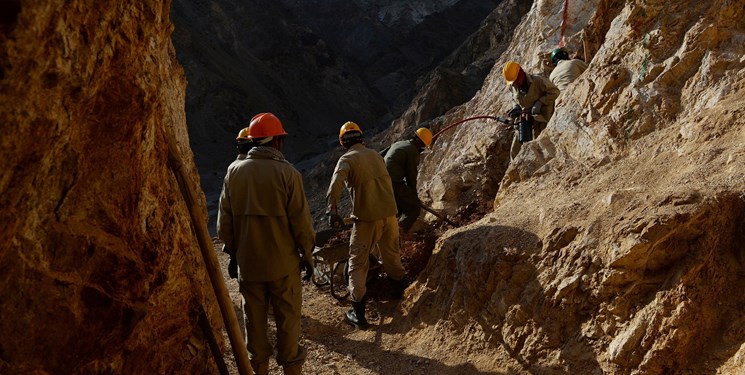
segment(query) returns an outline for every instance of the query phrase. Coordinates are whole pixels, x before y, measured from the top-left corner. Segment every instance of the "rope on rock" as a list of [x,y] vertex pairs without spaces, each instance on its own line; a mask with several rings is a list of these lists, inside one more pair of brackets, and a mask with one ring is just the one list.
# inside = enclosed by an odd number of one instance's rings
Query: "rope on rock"
[[558,47],[562,49],[565,45],[565,30],[567,26],[568,12],[569,0],[565,0],[564,4],[562,20],[561,27],[560,35],[560,39]]

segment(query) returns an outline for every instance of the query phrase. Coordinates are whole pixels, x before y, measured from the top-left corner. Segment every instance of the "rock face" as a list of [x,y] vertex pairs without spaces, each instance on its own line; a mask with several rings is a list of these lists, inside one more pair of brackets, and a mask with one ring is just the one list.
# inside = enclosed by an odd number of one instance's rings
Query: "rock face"
[[[743,90],[745,85],[743,2],[711,0],[675,3],[653,0],[637,2],[595,0],[583,2],[571,1],[565,37],[570,50],[589,57],[589,69],[562,94],[554,117],[538,139],[524,146],[514,163],[505,154],[512,132],[483,121],[477,126],[463,125],[440,137],[420,169],[421,193],[436,206],[452,213],[469,205],[483,207],[493,200],[493,210],[476,223],[448,232],[440,241],[430,264],[407,294],[405,324],[420,324],[410,338],[453,336],[463,343],[425,354],[444,358],[464,353],[477,346],[508,360],[502,363],[482,364],[481,371],[509,368],[529,373],[638,374],[683,373],[745,373],[745,251],[742,246],[745,236],[745,130]],[[504,113],[511,106],[500,68],[509,60],[519,61],[529,72],[542,73],[541,55],[559,43],[564,0],[537,0],[516,31],[511,45],[497,62],[477,95],[468,103],[447,113],[440,121],[444,125],[472,115]]]
[[3,235],[0,258],[0,374],[56,374],[119,373],[123,374],[210,373],[216,371],[203,335],[196,324],[198,307],[203,304],[214,318],[215,303],[193,235],[187,210],[172,171],[168,168],[167,137],[177,138],[193,185],[199,185],[188,141],[183,108],[185,81],[171,42],[170,3],[144,0],[93,4],[82,1],[9,1],[0,7],[0,125],[1,129],[0,231]]
[[298,21],[309,26],[338,54],[344,57],[366,82],[388,106],[389,111],[397,112],[410,101],[415,81],[462,44],[464,40],[476,30],[478,26],[501,1],[495,0],[396,0],[378,1],[360,0],[356,1],[338,0],[295,1],[283,0],[282,3]]

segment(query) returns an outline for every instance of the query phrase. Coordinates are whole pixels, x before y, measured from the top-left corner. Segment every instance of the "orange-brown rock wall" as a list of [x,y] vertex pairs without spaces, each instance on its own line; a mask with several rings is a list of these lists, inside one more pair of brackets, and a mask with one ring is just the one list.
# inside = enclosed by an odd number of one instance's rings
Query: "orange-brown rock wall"
[[166,137],[175,136],[182,149],[193,184],[198,184],[187,137],[183,107],[185,84],[182,70],[176,62],[170,38],[169,2],[149,1],[21,1],[5,2],[0,35],[3,53],[0,57],[0,127],[1,131],[0,231],[0,373],[72,374],[77,373],[201,373],[212,368],[202,334],[196,328],[196,307],[204,303],[214,307],[185,206],[172,171],[168,169]]

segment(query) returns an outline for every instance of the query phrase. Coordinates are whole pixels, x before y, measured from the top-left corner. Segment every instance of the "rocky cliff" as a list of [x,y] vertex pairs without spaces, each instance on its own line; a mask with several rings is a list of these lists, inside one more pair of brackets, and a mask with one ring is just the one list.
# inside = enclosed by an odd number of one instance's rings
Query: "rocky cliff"
[[[742,94],[745,87],[744,6],[742,1],[708,0],[689,2],[599,0],[580,2],[570,0],[565,37],[569,49],[588,59],[590,68],[561,95],[555,114],[540,138],[526,145],[511,164],[507,154],[512,131],[484,120],[465,124],[443,134],[422,164],[420,194],[439,208],[454,214],[466,207],[490,207],[481,220],[447,233],[441,238],[426,270],[409,292],[405,306],[406,324],[417,328],[408,334],[411,351],[446,360],[481,352],[493,359],[478,362],[481,372],[509,368],[517,372],[598,374],[745,373],[745,248],[745,126]],[[537,0],[516,31],[511,44],[498,60],[476,97],[433,122],[435,130],[470,115],[499,115],[511,106],[500,68],[509,60],[519,61],[529,72],[545,74],[540,56],[559,44],[564,0]]]
[[[210,373],[216,371],[197,321],[198,306],[205,305],[214,318],[215,305],[191,227],[188,211],[168,162],[167,138],[172,137],[179,143],[191,185],[199,185],[189,145],[183,106],[185,81],[171,42],[170,2],[134,1],[95,3],[84,1],[9,1],[0,6],[0,125],[3,135],[0,139],[0,231],[3,239],[0,249],[0,374],[67,374],[118,373],[125,374]],[[202,200],[200,207],[206,222],[206,211]]]

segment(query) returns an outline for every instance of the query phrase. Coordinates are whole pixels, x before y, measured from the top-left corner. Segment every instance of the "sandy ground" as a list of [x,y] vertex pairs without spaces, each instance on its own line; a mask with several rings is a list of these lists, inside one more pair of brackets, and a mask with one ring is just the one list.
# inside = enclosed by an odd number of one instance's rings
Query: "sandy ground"
[[[397,341],[400,336],[393,324],[400,306],[400,301],[380,296],[377,301],[369,301],[367,307],[367,318],[371,325],[367,330],[359,330],[346,323],[343,318],[343,313],[351,307],[349,300],[338,300],[331,295],[327,287],[319,287],[308,281],[303,281],[303,309],[301,343],[309,351],[303,370],[304,374],[423,374],[461,373],[454,368],[445,372],[442,364],[427,358],[406,354],[397,349]],[[241,300],[236,279],[228,279],[226,272],[228,257],[220,251],[222,245],[215,239],[215,246],[233,303],[241,321],[243,316],[240,312]],[[238,374],[231,349],[227,346],[225,360],[231,375]],[[273,358],[270,362],[270,374],[281,374],[282,371]],[[227,335],[223,330],[224,341],[229,344]],[[274,329],[272,317],[270,317],[271,329]],[[270,340],[274,340],[273,330],[270,334]]]

